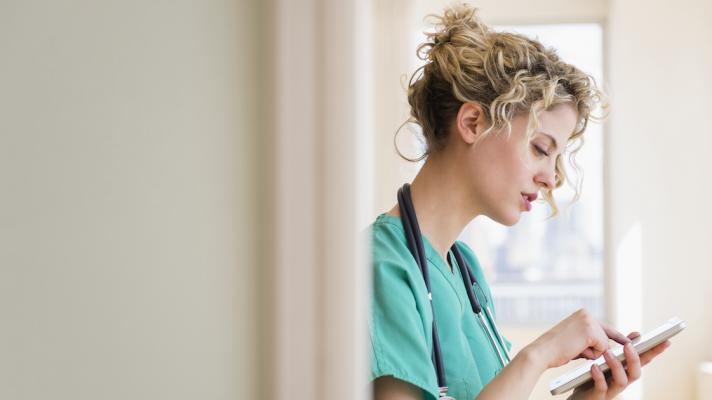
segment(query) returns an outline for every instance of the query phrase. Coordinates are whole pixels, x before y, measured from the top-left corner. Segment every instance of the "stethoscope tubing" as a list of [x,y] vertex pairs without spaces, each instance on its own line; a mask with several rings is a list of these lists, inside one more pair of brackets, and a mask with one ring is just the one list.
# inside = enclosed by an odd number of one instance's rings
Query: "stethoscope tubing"
[[[412,201],[410,190],[410,185],[406,183],[403,187],[398,190],[398,198],[399,208],[408,246],[417,263],[423,277],[427,291],[433,317],[432,330],[433,351],[431,356],[436,372],[441,398],[447,398],[447,387],[444,367],[435,317],[434,307],[432,301],[432,291],[422,237]],[[476,279],[471,273],[469,267],[456,244],[452,244],[451,250],[459,267],[462,277],[466,284],[464,285],[473,311],[486,333],[491,345],[495,351],[503,368],[511,361],[490,309],[486,303],[483,308],[474,291],[473,286],[480,287]]]
[[485,306],[484,310],[491,327],[500,346],[495,346],[495,348],[498,352],[503,367],[507,365],[511,360],[502,337],[497,326],[495,319],[493,316],[489,307]]
[[[480,319],[484,329],[488,330],[488,333],[492,332],[494,337],[496,337],[499,347],[495,345],[490,334],[490,341],[497,352],[502,365],[505,366],[510,362],[509,356],[506,352],[506,347],[500,334],[494,318],[488,306],[483,307],[474,292],[473,286],[480,287],[480,291],[483,292],[479,284],[474,276],[472,276],[471,272],[459,249],[455,244],[451,250],[460,269],[464,282],[470,282],[470,285],[464,285],[473,311]],[[489,325],[485,323],[481,313],[484,310]],[[499,348],[504,349],[504,355]]]
[[428,294],[429,301],[431,306],[431,313],[433,317],[432,326],[432,333],[433,351],[431,355],[432,361],[435,367],[439,386],[447,391],[445,372],[441,354],[441,350],[437,326],[435,322],[435,313],[432,301],[432,294],[424,247],[419,227],[412,202],[410,192],[410,187],[407,183],[398,192],[398,199],[403,223],[408,245],[416,260],[421,271]]

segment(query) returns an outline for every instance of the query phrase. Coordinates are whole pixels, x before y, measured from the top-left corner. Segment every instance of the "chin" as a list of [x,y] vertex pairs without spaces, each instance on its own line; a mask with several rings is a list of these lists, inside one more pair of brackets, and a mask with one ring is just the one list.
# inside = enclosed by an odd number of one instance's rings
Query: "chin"
[[515,213],[499,215],[495,218],[494,216],[490,217],[490,218],[499,223],[506,226],[512,226],[516,224],[520,219],[521,215],[521,212],[517,212]]

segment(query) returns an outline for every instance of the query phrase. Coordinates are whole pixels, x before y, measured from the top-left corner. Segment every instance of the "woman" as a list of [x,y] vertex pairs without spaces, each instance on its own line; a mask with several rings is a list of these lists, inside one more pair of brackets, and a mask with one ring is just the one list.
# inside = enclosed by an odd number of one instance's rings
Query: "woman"
[[[599,104],[602,98],[591,77],[559,59],[553,50],[545,49],[540,43],[515,34],[493,32],[478,19],[474,10],[462,4],[446,10],[438,19],[438,28],[417,51],[427,63],[412,76],[408,92],[412,121],[421,126],[427,147],[425,163],[410,187],[406,184],[399,194],[399,204],[377,218],[371,228],[373,275],[372,321],[369,327],[372,347],[372,375],[376,399],[434,399],[446,394],[457,399],[526,399],[544,370],[557,367],[579,357],[596,358],[603,354],[612,371],[607,379],[596,366],[592,367],[593,384],[574,392],[573,398],[611,399],[640,376],[641,368],[669,345],[668,341],[640,356],[627,343],[639,333],[624,335],[596,321],[588,312],[580,309],[525,347],[510,361],[507,355],[509,344],[497,333],[491,303],[491,296],[473,251],[455,239],[473,218],[483,215],[505,225],[514,225],[540,193],[556,213],[552,192],[566,181],[561,153],[572,144],[579,143],[592,112]],[[427,263],[428,285],[418,263],[417,243],[404,223],[409,221],[407,204],[411,203],[422,236],[422,262]],[[609,338],[625,345],[626,367],[608,354]]]

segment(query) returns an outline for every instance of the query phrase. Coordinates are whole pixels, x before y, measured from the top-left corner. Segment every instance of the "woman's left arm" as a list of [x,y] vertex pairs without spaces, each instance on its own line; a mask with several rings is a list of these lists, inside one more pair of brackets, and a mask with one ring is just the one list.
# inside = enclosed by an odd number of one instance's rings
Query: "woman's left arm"
[[[598,367],[592,367],[593,382],[576,390],[570,400],[596,400],[611,399],[621,392],[631,383],[640,377],[642,366],[648,363],[668,347],[670,342],[664,342],[639,356],[629,343],[624,350],[627,367],[623,367],[622,363],[610,355],[607,348],[608,339],[614,336],[620,341],[637,338],[640,333],[634,332],[627,337],[608,328],[601,327],[591,330],[592,319],[581,309],[557,325],[532,343],[521,350],[517,355],[477,396],[477,400],[485,400],[506,398],[511,399],[524,399],[528,398],[537,381],[543,372],[549,368],[563,365],[574,357],[570,354],[580,354],[588,358],[596,358],[602,353],[611,369],[611,377],[607,380]],[[574,339],[584,340],[587,347],[582,353]]]

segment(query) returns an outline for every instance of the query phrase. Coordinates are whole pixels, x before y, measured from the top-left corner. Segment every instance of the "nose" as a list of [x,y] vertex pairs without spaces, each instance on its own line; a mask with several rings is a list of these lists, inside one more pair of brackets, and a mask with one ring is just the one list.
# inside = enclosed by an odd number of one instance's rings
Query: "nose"
[[547,166],[541,169],[535,177],[535,180],[538,185],[542,186],[546,189],[550,190],[554,188],[556,181],[556,177],[555,166]]

